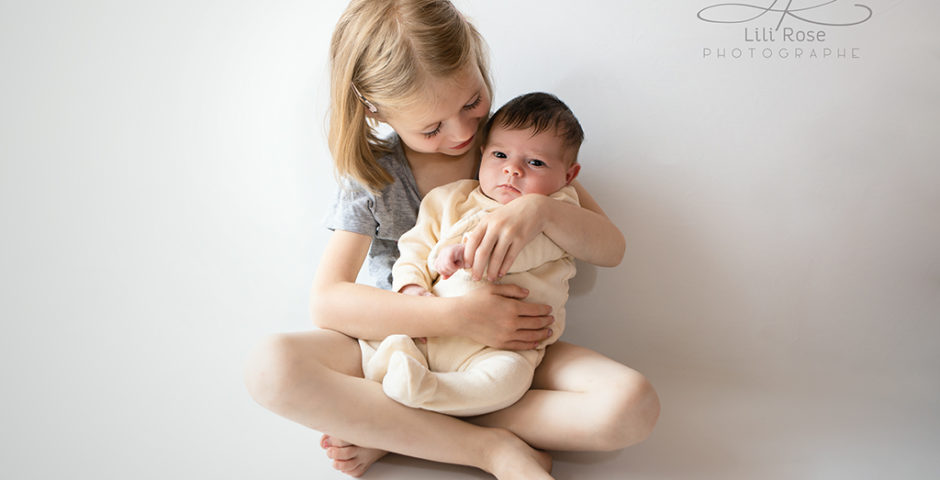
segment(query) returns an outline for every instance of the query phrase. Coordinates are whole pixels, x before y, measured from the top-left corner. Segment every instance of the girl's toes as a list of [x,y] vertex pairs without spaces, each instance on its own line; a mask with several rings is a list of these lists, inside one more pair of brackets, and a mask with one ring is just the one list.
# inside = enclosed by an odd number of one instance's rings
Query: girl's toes
[[348,461],[353,459],[356,457],[358,449],[357,447],[330,447],[327,451],[327,456],[331,459],[341,461]]
[[360,464],[354,468],[344,471],[347,475],[354,477],[361,477],[368,470],[369,466]]
[[356,477],[361,476],[365,471],[362,465],[354,459],[350,460],[335,460],[333,463],[333,468],[345,474]]
[[324,434],[321,438],[320,444],[321,448],[326,449],[330,447],[347,447],[353,445],[349,443],[337,438]]

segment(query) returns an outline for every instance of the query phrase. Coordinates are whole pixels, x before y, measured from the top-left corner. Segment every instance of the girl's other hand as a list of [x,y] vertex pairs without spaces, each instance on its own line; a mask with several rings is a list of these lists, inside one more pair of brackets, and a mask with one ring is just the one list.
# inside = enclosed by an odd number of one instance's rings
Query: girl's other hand
[[470,268],[473,280],[482,280],[485,271],[488,280],[495,281],[505,275],[523,248],[544,230],[546,216],[539,211],[552,199],[543,195],[531,194],[519,197],[483,217],[480,223],[465,237],[464,256],[465,268]]
[[457,316],[460,320],[459,328],[462,334],[478,342],[495,348],[516,350],[535,349],[541,341],[550,337],[553,333],[548,327],[555,321],[551,314],[551,306],[521,301],[528,296],[528,291],[516,285],[486,284],[469,292],[461,297],[454,297],[457,301]]

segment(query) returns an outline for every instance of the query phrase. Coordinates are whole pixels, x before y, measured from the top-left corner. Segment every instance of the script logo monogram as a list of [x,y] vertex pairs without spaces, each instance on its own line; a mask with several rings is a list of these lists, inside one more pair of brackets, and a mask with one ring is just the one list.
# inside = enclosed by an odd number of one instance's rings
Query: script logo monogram
[[819,19],[820,8],[824,14],[827,7],[841,0],[830,0],[811,6],[796,8],[792,6],[793,0],[788,0],[785,7],[778,7],[778,3],[783,4],[781,0],[773,0],[769,6],[756,5],[740,3],[721,3],[703,8],[697,13],[698,18],[706,22],[726,24],[748,23],[770,13],[781,14],[775,29],[779,30],[784,20],[789,17],[810,24],[825,26],[837,27],[858,25],[867,21],[872,17],[872,9],[865,5],[859,4],[854,4],[856,15],[847,21],[837,22],[814,20],[813,16]]

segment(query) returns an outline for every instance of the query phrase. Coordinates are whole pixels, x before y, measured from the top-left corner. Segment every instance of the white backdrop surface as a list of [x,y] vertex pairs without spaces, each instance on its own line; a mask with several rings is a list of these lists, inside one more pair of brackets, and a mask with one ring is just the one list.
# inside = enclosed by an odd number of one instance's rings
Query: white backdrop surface
[[[611,454],[558,454],[556,477],[661,479],[928,478],[940,470],[940,348],[940,134],[940,3],[924,0],[861,0],[870,11],[851,2],[752,1],[752,7],[724,7],[711,0],[574,2],[463,0],[458,3],[491,45],[497,105],[528,90],[552,91],[568,103],[585,126],[581,179],[625,233],[629,244],[623,264],[610,270],[582,265],[574,284],[566,339],[598,350],[646,373],[660,392],[664,412],[654,436],[637,447]],[[251,345],[267,332],[308,329],[307,290],[328,233],[320,226],[335,188],[325,142],[326,54],[332,27],[346,2],[76,1],[0,2],[0,282],[2,391],[0,469],[4,478],[338,478],[316,446],[319,435],[273,415],[252,403],[241,382],[242,361]],[[486,478],[473,470],[392,457],[376,466],[368,478]],[[823,41],[796,41],[809,30]]]

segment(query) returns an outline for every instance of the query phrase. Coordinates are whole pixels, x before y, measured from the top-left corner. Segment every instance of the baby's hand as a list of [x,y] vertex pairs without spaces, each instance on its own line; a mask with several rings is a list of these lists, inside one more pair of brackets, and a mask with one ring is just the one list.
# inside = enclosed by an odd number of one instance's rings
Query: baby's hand
[[459,270],[465,266],[464,259],[464,244],[455,244],[441,248],[434,263],[434,269],[441,274],[444,279],[448,278]]
[[403,294],[417,296],[433,296],[433,294],[424,288],[419,285],[415,284],[410,284],[401,288],[399,292]]

